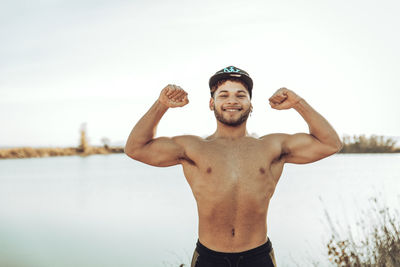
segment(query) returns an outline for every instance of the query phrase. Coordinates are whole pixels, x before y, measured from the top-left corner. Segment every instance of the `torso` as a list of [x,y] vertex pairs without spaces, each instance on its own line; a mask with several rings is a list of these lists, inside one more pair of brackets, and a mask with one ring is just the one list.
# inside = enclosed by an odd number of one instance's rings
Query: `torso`
[[266,242],[267,234],[267,214],[269,203],[283,169],[283,163],[281,145],[278,138],[273,135],[259,139],[248,137],[243,137],[235,140],[221,139],[204,139],[192,136],[182,137],[179,141],[184,147],[187,158],[181,161],[185,176],[191,188],[197,204],[199,219],[199,239],[202,244],[213,250],[224,252],[239,252],[254,248]]

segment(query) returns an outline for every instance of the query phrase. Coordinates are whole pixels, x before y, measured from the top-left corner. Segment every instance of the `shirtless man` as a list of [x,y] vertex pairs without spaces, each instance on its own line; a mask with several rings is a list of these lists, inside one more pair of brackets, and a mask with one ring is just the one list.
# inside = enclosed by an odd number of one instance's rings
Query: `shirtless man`
[[125,153],[131,158],[153,166],[162,167],[181,164],[187,181],[190,186],[197,203],[199,222],[197,245],[192,258],[191,267],[236,266],[276,266],[272,246],[267,234],[267,215],[269,203],[282,172],[285,163],[301,164],[314,162],[338,152],[342,146],[340,139],[331,125],[302,98],[289,89],[280,88],[269,99],[269,103],[272,108],[279,110],[293,108],[302,116],[309,126],[309,133],[286,134],[280,133],[269,134],[258,138],[250,136],[246,129],[247,118],[252,110],[251,100],[253,83],[248,73],[232,65],[214,74],[209,81],[211,96],[209,103],[210,110],[214,111],[217,122],[217,130],[206,138],[189,135],[170,137],[155,137],[157,125],[168,108],[184,107],[189,102],[187,94],[181,87],[170,84],[162,90],[158,99],[133,128],[125,146]]

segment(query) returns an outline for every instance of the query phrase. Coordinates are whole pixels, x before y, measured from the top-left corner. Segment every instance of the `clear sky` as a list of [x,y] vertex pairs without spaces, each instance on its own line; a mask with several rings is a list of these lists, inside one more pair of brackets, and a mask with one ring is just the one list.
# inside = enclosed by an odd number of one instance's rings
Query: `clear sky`
[[340,134],[374,134],[400,137],[400,26],[400,1],[341,0],[331,1],[308,0],[302,1],[176,1],[139,1],[49,0],[35,1],[7,0],[0,3],[0,146],[74,146],[78,144],[80,123],[86,122],[91,145],[98,145],[102,137],[108,137],[114,143],[123,143],[134,125],[155,101],[163,87],[170,83],[179,85],[188,92],[190,103],[183,108],[169,109],[158,127],[158,135],[170,136],[184,134],[204,136],[212,133],[216,126],[214,115],[208,108],[209,95],[208,80],[211,75],[226,66],[233,65],[247,71],[253,79],[253,113],[248,122],[248,132],[260,135],[275,132],[308,132],[307,124],[295,110],[279,111],[270,109],[268,98],[279,88],[285,86],[300,95],[329,121]]

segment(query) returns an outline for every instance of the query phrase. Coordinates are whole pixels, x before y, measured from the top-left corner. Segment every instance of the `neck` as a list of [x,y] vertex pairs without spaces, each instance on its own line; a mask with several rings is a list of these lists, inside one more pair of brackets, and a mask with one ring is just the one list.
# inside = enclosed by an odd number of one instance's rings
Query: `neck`
[[217,129],[213,135],[212,136],[216,138],[222,138],[235,139],[247,136],[249,136],[249,135],[246,129],[246,125],[247,121],[243,122],[241,125],[237,126],[229,126],[218,121],[217,122]]

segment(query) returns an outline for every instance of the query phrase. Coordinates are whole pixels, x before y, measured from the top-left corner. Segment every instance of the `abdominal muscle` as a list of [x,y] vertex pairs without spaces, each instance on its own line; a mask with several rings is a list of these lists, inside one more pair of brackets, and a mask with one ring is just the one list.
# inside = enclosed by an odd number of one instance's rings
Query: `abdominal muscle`
[[222,218],[214,217],[214,219],[199,215],[199,239],[202,244],[210,249],[221,252],[239,252],[246,251],[264,244],[267,240],[267,233],[266,216],[259,215],[253,216],[250,218],[243,219],[239,218],[235,219]]
[[205,143],[195,149],[188,149],[188,153],[192,161],[183,161],[182,164],[184,173],[196,200],[199,218],[199,240],[202,244],[210,249],[221,252],[242,252],[259,246],[267,242],[267,216],[268,206],[283,168],[283,162],[276,164],[273,159],[280,155],[273,147],[264,146],[259,140],[245,139],[242,141],[226,145],[215,142],[211,144]]
[[201,243],[210,249],[222,252],[240,252],[254,248],[264,244],[267,240],[267,228],[266,219],[269,201],[271,197],[272,193],[263,192],[259,188],[251,191],[239,190],[240,186],[234,186],[233,188],[223,191],[218,194],[205,194],[203,199],[200,193],[196,198],[198,207],[199,221],[199,239]]

